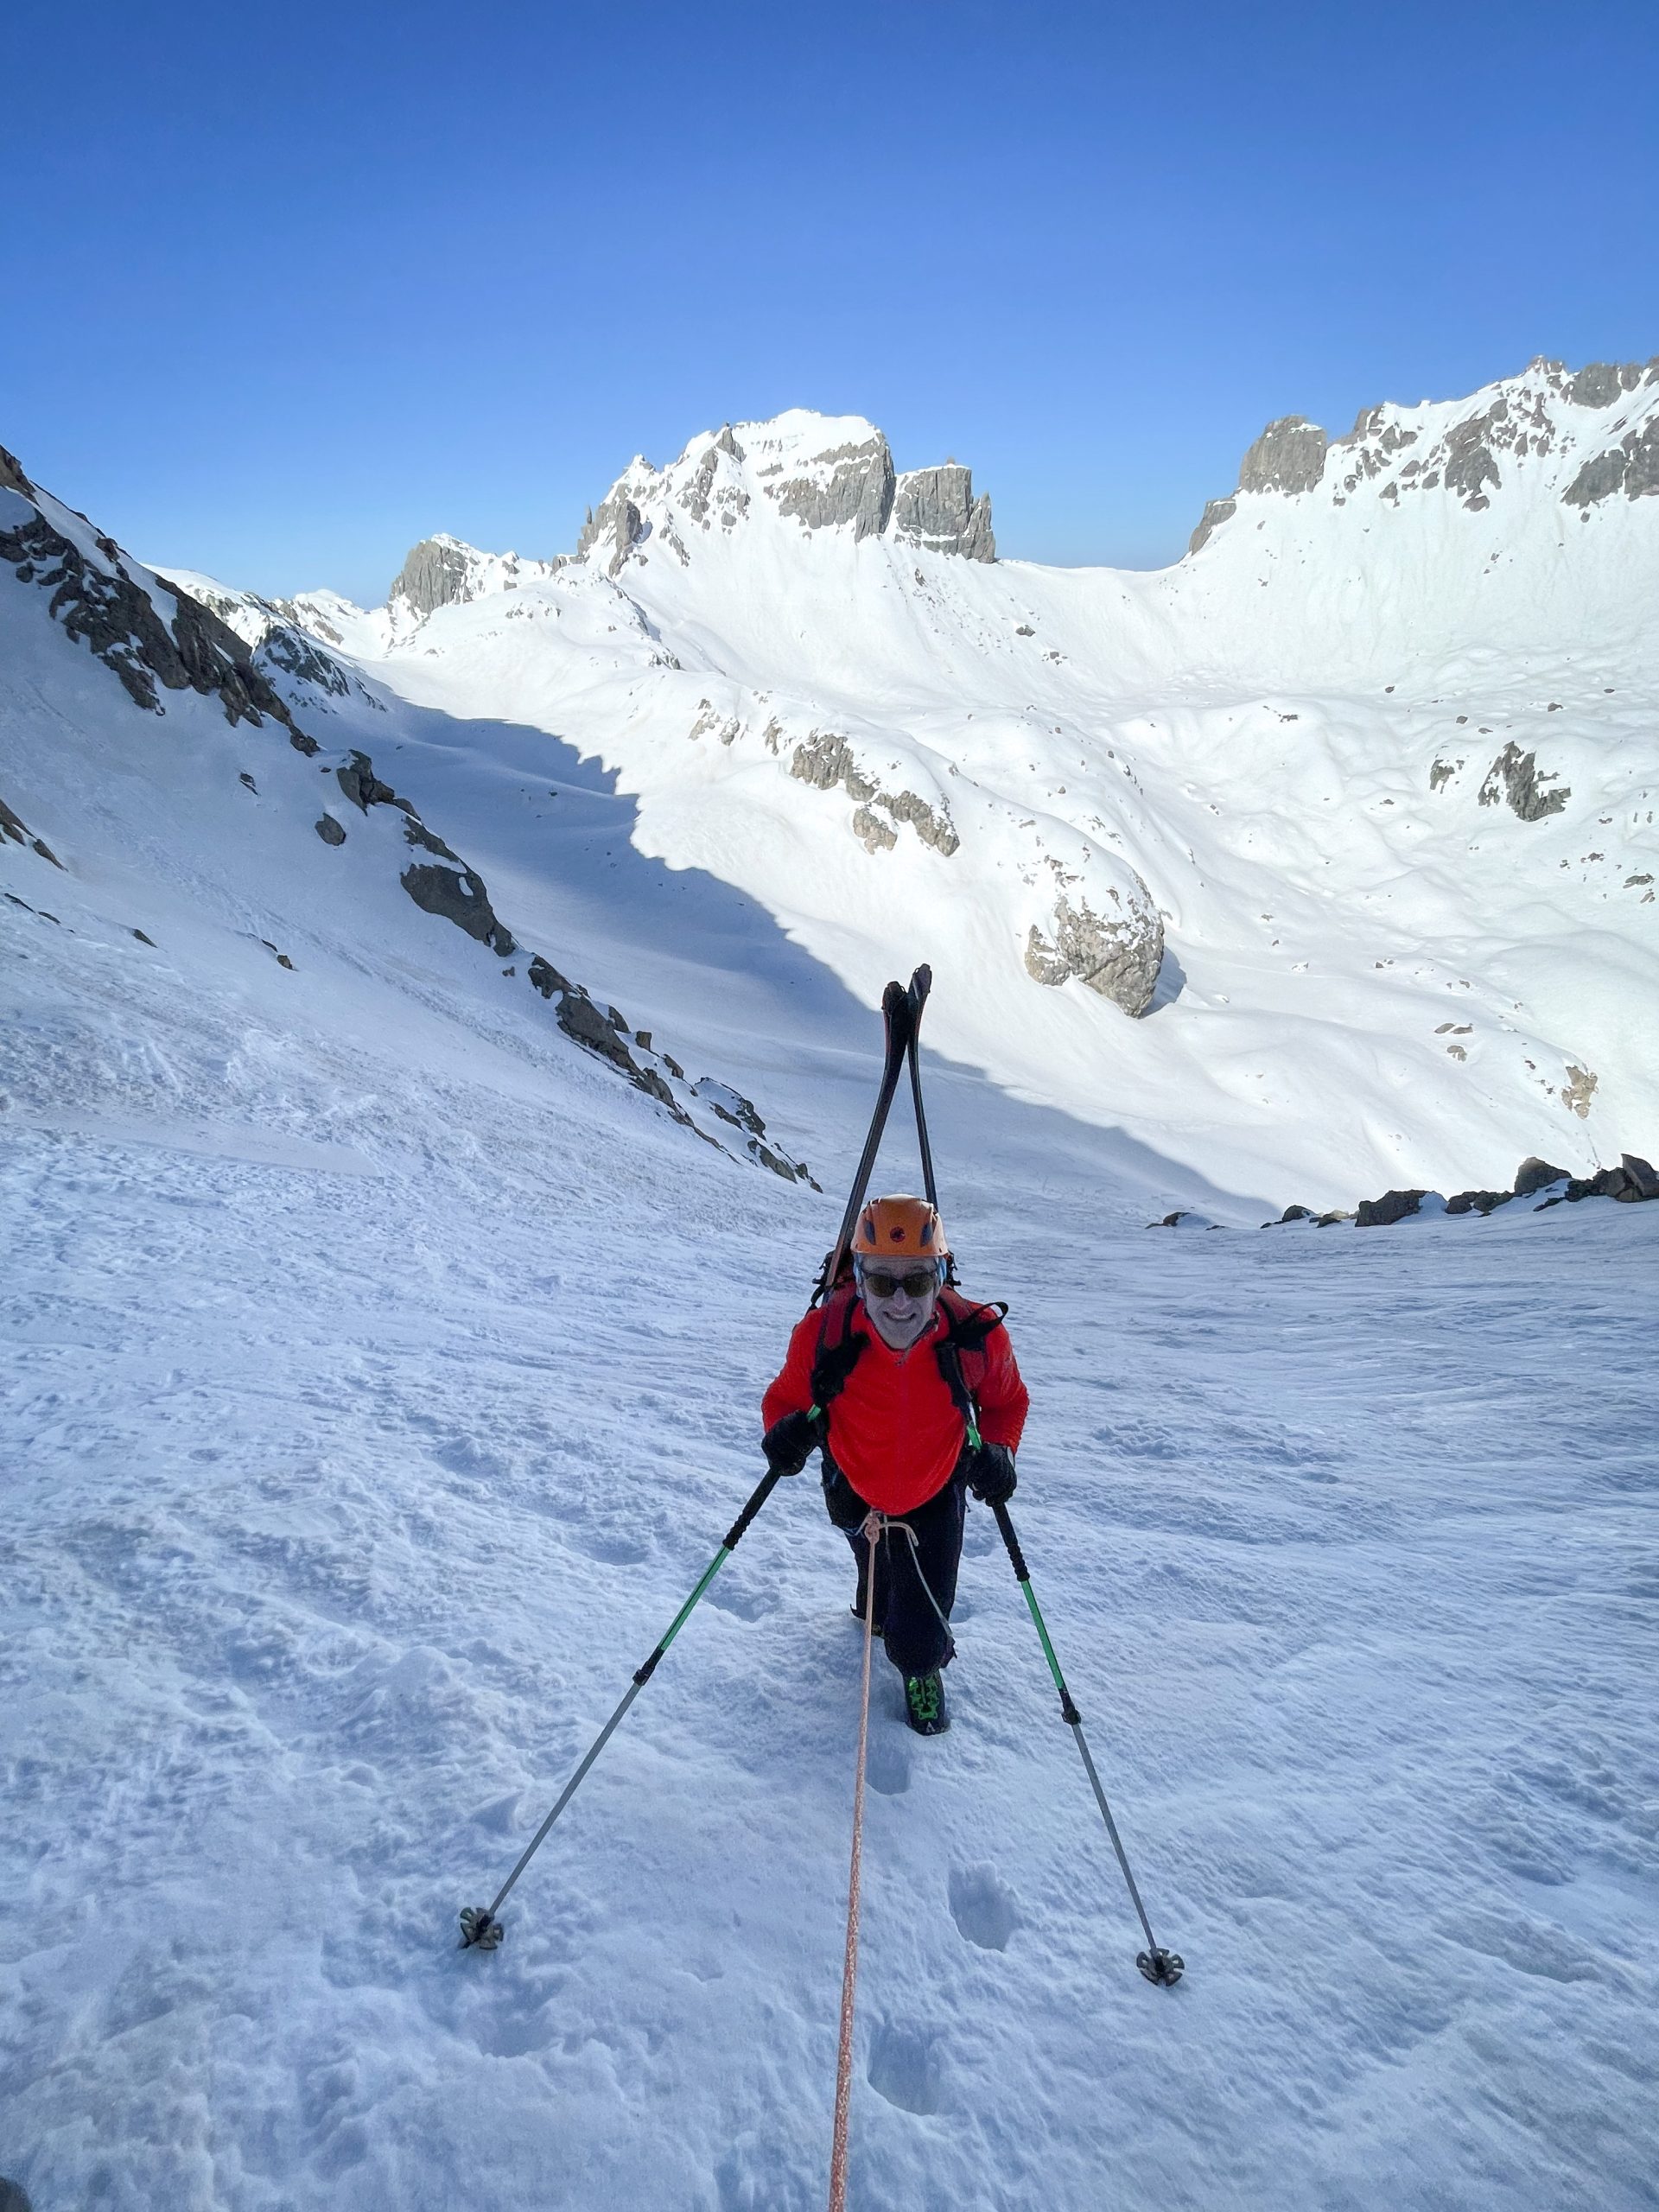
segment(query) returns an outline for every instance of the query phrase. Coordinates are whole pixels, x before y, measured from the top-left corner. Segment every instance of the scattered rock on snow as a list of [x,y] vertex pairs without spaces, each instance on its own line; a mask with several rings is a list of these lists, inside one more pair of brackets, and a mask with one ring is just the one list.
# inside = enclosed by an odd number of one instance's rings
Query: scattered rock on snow
[[1472,1211],[1485,1216],[1510,1201],[1514,1193],[1506,1192],[1499,1192],[1485,1190],[1466,1190],[1453,1195],[1446,1204],[1448,1215],[1460,1215]]
[[452,921],[474,938],[489,944],[499,957],[506,957],[517,949],[514,938],[496,918],[482,880],[468,869],[411,863],[399,878],[404,888],[422,910]]
[[[1572,788],[1560,783],[1554,773],[1538,772],[1535,752],[1522,753],[1511,740],[1494,760],[1480,788],[1478,802],[1483,807],[1494,805],[1505,798],[1512,811],[1522,820],[1533,823],[1563,810]],[[1559,787],[1545,791],[1544,785],[1555,784]]]
[[1377,1200],[1361,1201],[1355,1217],[1357,1226],[1390,1225],[1420,1211],[1423,1199],[1431,1194],[1423,1189],[1390,1190]]
[[1523,1160],[1517,1170],[1513,1186],[1514,1195],[1519,1198],[1532,1196],[1554,1182],[1567,1179],[1570,1171],[1549,1163],[1533,1154]]
[[[42,840],[34,836],[23,822],[3,801],[0,801],[0,835],[16,842],[29,846],[38,855],[60,869],[63,865]],[[3,449],[0,449],[0,459],[4,458]]]
[[334,847],[341,846],[346,842],[346,833],[342,824],[333,817],[325,813],[315,824],[316,833],[326,844]]

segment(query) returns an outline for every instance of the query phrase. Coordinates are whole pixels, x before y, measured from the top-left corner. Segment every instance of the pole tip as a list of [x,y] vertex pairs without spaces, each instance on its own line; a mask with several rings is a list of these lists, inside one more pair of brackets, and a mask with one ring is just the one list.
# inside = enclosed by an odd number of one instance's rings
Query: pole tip
[[462,1933],[460,1948],[476,1948],[488,1952],[499,1948],[505,1932],[502,1923],[493,1916],[488,1909],[482,1907],[469,1907],[462,1910],[459,1916]]
[[1159,1947],[1137,1954],[1136,1965],[1145,1978],[1155,1985],[1168,1986],[1178,1981],[1185,1972],[1185,1963],[1180,1955]]

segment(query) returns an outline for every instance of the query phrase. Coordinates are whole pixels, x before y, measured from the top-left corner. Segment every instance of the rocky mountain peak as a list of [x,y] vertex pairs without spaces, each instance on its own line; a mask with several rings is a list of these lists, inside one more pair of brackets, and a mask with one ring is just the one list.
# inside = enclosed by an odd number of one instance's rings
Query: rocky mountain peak
[[443,605],[470,601],[478,595],[484,571],[497,565],[515,577],[520,564],[515,554],[493,557],[448,534],[441,533],[420,542],[410,550],[401,569],[388,590],[388,605],[401,600],[421,619]]
[[660,469],[638,456],[584,522],[575,557],[600,560],[613,577],[635,550],[658,536],[671,556],[686,564],[697,536],[723,536],[764,515],[791,520],[805,534],[849,530],[854,541],[891,536],[932,550],[985,562],[995,559],[988,496],[973,494],[971,471],[954,462],[899,475],[885,434],[862,416],[828,416],[794,409],[767,421],[733,425],[694,438],[675,461]]
[[1347,435],[1331,441],[1321,427],[1295,415],[1271,423],[1247,450],[1233,494],[1208,503],[1189,543],[1189,555],[1200,552],[1217,530],[1236,515],[1242,499],[1311,497],[1340,509],[1354,499],[1368,507],[1381,502],[1397,510],[1423,494],[1452,495],[1469,513],[1524,491],[1584,512],[1618,493],[1631,500],[1659,491],[1659,358],[1644,364],[1592,364],[1573,372],[1560,362],[1539,358],[1517,376],[1501,380],[1464,400],[1404,407],[1388,403],[1363,409]]

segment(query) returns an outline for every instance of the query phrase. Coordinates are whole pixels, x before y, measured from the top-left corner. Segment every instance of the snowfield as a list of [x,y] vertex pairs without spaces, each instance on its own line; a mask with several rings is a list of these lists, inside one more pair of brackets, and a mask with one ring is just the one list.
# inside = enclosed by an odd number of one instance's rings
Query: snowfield
[[[823,2202],[831,2108],[859,1650],[848,1560],[807,1478],[780,1487],[518,1889],[495,1956],[455,1951],[455,1911],[491,1895],[758,1475],[755,1408],[836,1207],[582,1096],[408,1071],[367,1049],[317,1065],[231,1007],[199,1008],[154,1046],[153,1076],[232,1052],[328,1141],[277,1161],[230,1121],[5,1134],[7,1580],[4,2158],[43,2207],[386,2208],[810,2207]],[[1035,1402],[1015,1516],[1160,1936],[1189,1961],[1173,1993],[1135,1974],[1136,1927],[988,1515],[971,1514],[949,1737],[918,1743],[877,1679],[850,2201],[870,2207],[1635,2208],[1651,2204],[1658,2152],[1659,1785],[1652,1740],[1656,1281],[1649,1210],[1606,1203],[1382,1231],[1148,1235],[1090,1171],[1092,1137],[942,1073],[933,1119],[972,1287],[1006,1296]],[[795,1091],[846,1156],[869,1059],[838,1052]],[[72,1002],[92,1027],[105,979],[90,955]]]
[[[1140,1933],[990,1516],[970,1508],[948,1736],[917,1739],[877,1659],[849,2200],[865,2212],[1644,2212],[1659,2200],[1659,1755],[1654,1746],[1659,1207],[1601,1198],[1370,1229],[1258,1226],[1291,1198],[1344,1207],[1391,1183],[1506,1185],[1527,1151],[1577,1172],[1655,1141],[1653,652],[1655,383],[1543,367],[1452,409],[1381,410],[1344,443],[1274,425],[1190,560],[1146,579],[991,561],[990,512],[962,469],[898,474],[869,424],[797,415],[699,440],[667,471],[635,464],[563,564],[416,548],[386,610],[167,586],[0,457],[0,2172],[76,2212],[804,2212],[827,2191],[860,1660],[849,1560],[808,1476],[779,1485],[510,1900],[499,1953],[460,1953],[456,1913],[490,1898],[760,1476],[758,1407],[837,1218],[877,1073],[880,982],[931,961],[925,1076],[944,1210],[970,1291],[1003,1298],[1033,1402],[1013,1516],[1160,1940],[1188,1961],[1172,1991],[1135,1973]],[[917,1179],[900,1110],[877,1182]]]

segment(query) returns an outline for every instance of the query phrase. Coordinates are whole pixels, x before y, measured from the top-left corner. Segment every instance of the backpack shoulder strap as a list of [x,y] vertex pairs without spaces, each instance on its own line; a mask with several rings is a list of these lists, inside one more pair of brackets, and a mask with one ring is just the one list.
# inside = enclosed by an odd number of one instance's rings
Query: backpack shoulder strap
[[814,1402],[823,1408],[840,1393],[866,1347],[867,1338],[852,1331],[852,1316],[856,1300],[856,1293],[850,1287],[831,1293],[823,1308],[810,1381]]
[[1001,1323],[1009,1309],[1006,1301],[981,1302],[969,1300],[948,1287],[940,1291],[940,1306],[946,1317],[948,1341],[961,1353],[982,1351],[988,1338]]
[[948,1287],[940,1291],[940,1305],[947,1326],[936,1349],[937,1362],[942,1376],[975,1444],[978,1442],[977,1405],[963,1370],[963,1357],[981,1353],[990,1334],[1001,1323],[1008,1308],[1005,1302],[980,1303],[967,1299]]

